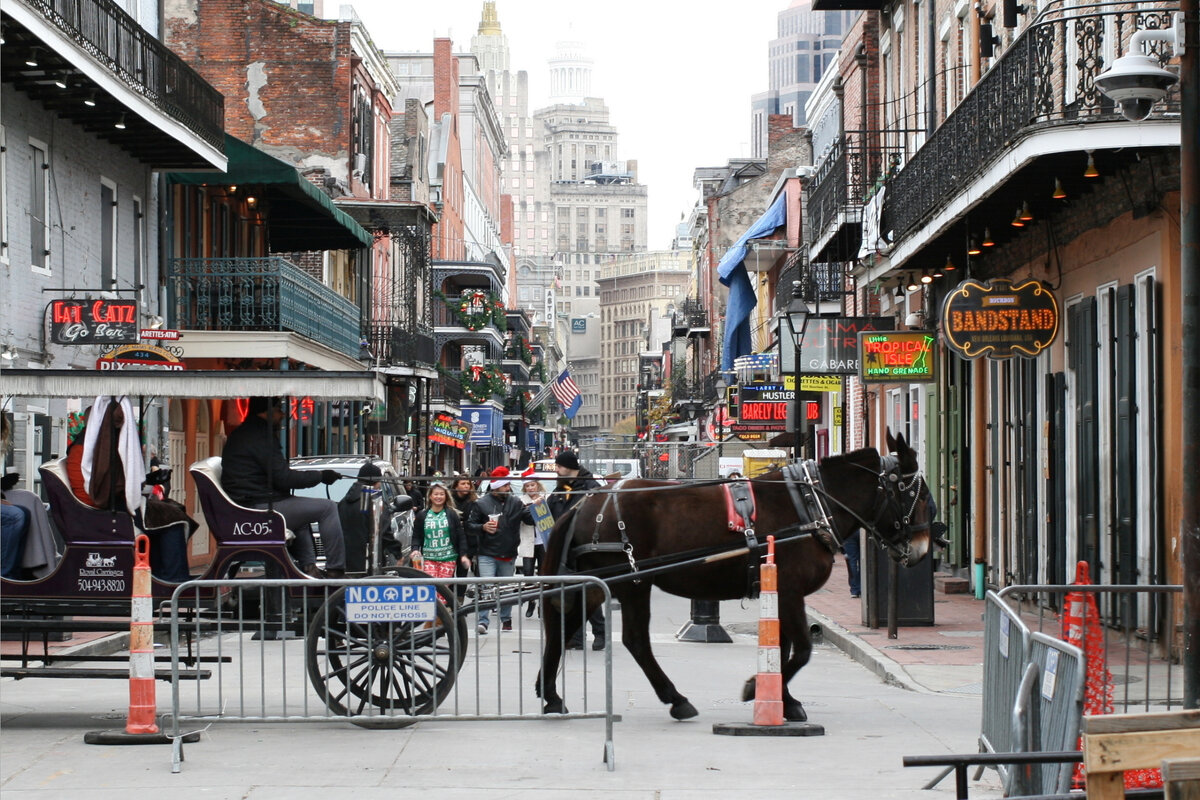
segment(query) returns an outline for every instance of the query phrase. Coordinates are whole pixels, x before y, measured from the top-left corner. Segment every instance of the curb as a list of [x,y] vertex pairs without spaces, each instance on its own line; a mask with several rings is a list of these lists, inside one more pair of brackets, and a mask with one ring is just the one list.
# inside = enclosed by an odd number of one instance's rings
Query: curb
[[864,641],[830,618],[808,606],[806,612],[811,626],[818,626],[822,637],[857,662],[868,668],[882,679],[884,683],[917,693],[932,694],[936,693],[916,682],[901,665]]

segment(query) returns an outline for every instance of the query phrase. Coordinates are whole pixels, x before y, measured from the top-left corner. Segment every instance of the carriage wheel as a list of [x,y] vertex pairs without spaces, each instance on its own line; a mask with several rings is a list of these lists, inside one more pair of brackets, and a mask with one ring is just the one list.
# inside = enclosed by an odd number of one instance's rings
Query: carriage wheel
[[[338,715],[355,716],[366,714],[371,706],[381,711],[417,715],[429,714],[447,697],[465,657],[467,642],[465,619],[458,619],[447,603],[436,603],[436,619],[431,622],[350,623],[345,619],[345,589],[338,589],[321,608],[311,622],[306,639],[307,667],[310,681],[330,711]],[[404,577],[419,573],[406,569]]]

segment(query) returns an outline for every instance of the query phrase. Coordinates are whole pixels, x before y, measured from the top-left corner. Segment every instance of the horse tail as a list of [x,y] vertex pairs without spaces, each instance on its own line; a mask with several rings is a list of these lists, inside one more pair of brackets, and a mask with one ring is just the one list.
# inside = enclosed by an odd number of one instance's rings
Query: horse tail
[[569,546],[570,534],[573,529],[573,523],[581,503],[576,503],[557,519],[547,539],[546,548],[542,561],[540,573],[544,575],[556,575],[564,561],[564,550]]

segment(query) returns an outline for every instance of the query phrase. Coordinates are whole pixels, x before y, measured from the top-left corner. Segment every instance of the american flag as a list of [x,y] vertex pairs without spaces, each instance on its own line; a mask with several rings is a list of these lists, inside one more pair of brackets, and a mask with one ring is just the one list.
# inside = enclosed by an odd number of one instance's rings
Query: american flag
[[582,404],[582,396],[577,386],[571,377],[568,369],[564,369],[554,380],[551,385],[551,391],[569,419],[573,419]]

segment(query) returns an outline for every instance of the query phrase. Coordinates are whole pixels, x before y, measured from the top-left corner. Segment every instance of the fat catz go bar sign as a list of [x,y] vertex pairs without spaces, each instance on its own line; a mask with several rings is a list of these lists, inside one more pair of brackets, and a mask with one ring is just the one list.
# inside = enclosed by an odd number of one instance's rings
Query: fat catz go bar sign
[[994,279],[985,283],[969,280],[964,281],[946,297],[942,310],[943,333],[948,347],[967,360],[985,357],[1000,359],[1016,356],[1035,357],[1056,339],[1060,321],[1059,309],[1054,294],[1040,282],[1031,280],[1016,286],[1009,280]]
[[139,341],[138,306],[136,302],[104,299],[92,300],[60,299],[49,302],[45,312],[49,322],[51,341],[58,344],[74,345],[135,343]]

